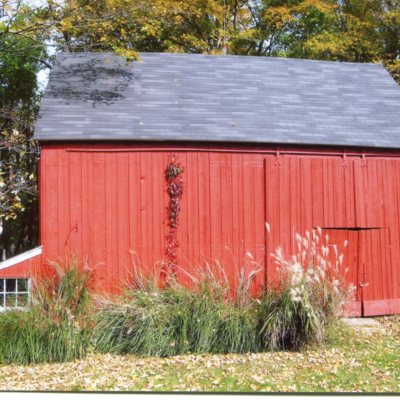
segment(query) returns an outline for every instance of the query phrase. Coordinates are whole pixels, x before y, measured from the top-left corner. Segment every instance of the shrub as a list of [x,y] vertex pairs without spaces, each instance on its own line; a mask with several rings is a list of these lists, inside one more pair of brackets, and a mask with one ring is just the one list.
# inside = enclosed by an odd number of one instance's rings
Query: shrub
[[71,360],[82,357],[86,354],[90,341],[91,330],[89,324],[90,305],[89,288],[90,274],[82,270],[79,266],[76,259],[71,259],[68,263],[62,264],[52,263],[54,274],[50,277],[45,278],[38,283],[34,289],[32,299],[32,307],[25,311],[15,311],[4,313],[0,316],[0,363],[14,363],[23,364],[45,362],[58,362]]

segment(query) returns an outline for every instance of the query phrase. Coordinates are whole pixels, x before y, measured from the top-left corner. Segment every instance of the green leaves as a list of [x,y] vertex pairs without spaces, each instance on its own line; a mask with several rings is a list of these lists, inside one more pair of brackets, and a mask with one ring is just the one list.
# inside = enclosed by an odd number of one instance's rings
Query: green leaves
[[0,223],[3,227],[3,232],[0,236],[0,251],[5,249],[7,257],[36,245],[38,212],[36,206],[37,186],[36,182],[37,164],[39,153],[37,144],[32,140],[33,131],[32,127],[39,107],[40,95],[37,79],[37,73],[42,69],[46,62],[45,30],[47,27],[42,10],[35,10],[23,5],[16,9],[15,4],[10,2],[7,11],[10,18],[0,24]]

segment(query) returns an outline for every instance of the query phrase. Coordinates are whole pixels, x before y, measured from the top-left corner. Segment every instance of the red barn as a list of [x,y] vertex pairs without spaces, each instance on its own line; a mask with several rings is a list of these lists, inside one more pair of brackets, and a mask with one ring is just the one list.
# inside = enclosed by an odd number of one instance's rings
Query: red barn
[[[110,54],[81,53],[60,55],[50,77],[36,130],[36,138],[41,144],[40,183],[40,227],[41,247],[0,264],[1,301],[5,306],[10,293],[26,293],[27,279],[47,261],[74,254],[88,258],[94,269],[97,290],[113,292],[118,290],[132,267],[131,252],[135,252],[142,265],[149,268],[166,257],[168,226],[166,209],[168,205],[165,171],[170,155],[175,155],[184,167],[180,222],[177,232],[179,264],[190,268],[205,259],[220,260],[231,275],[235,274],[245,254],[249,251],[263,267],[258,284],[266,287],[275,269],[270,254],[279,243],[289,252],[295,247],[294,233],[320,227],[328,233],[332,243],[349,241],[345,259],[350,271],[348,277],[358,288],[355,313],[366,316],[400,312],[400,89],[381,65],[249,57],[143,53],[139,62],[128,63]],[[265,221],[272,226],[272,236],[266,239]]]

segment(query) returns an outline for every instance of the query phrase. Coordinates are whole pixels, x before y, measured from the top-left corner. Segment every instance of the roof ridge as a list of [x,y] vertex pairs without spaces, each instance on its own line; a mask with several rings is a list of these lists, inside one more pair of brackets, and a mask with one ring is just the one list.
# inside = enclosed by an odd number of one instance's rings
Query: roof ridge
[[[164,55],[176,57],[198,57],[227,59],[231,58],[259,60],[275,60],[286,61],[284,60],[299,62],[321,63],[334,64],[344,64],[367,65],[376,65],[383,66],[382,62],[360,62],[352,61],[330,60],[309,59],[303,58],[290,57],[268,56],[245,55],[227,54],[218,54],[196,53],[163,52],[139,52],[139,57],[142,55]],[[63,52],[58,54],[57,57],[62,56],[68,56],[72,57],[76,55],[86,56],[89,55],[106,55],[109,57],[124,58],[110,51],[98,52],[89,52]]]

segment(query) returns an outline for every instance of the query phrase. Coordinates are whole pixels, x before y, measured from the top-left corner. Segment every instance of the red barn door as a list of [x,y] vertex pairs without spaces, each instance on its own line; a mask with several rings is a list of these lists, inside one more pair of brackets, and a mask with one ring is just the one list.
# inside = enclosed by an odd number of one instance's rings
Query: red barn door
[[316,227],[323,227],[329,236],[331,244],[337,244],[339,249],[346,239],[349,243],[344,252],[344,268],[349,267],[345,278],[357,287],[356,300],[353,306],[354,314],[367,316],[400,313],[400,271],[397,266],[400,255],[399,245],[400,193],[397,189],[400,181],[399,165],[395,165],[392,160],[374,159],[365,159],[355,156],[284,154],[278,153],[265,156],[266,220],[271,226],[271,233],[267,241],[266,263],[267,267],[267,284],[273,281],[276,271],[276,267],[273,257],[269,256],[279,245],[286,254],[296,254],[296,232],[302,234]]
[[356,296],[355,301],[351,306],[350,311],[355,315],[369,316],[376,315],[389,314],[393,312],[388,288],[391,282],[387,282],[388,276],[388,271],[391,271],[390,240],[389,229],[385,228],[325,228],[324,231],[329,237],[329,243],[339,245],[339,250],[346,239],[348,246],[343,250],[344,256],[343,272],[346,280],[356,286]]

